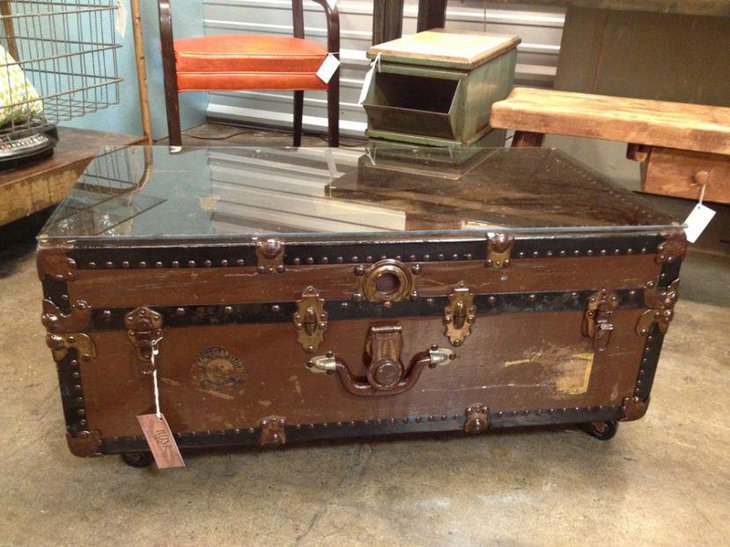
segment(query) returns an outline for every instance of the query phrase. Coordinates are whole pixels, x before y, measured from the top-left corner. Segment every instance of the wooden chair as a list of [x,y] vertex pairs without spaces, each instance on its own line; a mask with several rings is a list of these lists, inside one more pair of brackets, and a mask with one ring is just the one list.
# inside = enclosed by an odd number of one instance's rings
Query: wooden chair
[[327,47],[304,38],[303,0],[292,0],[293,24],[293,37],[261,35],[215,35],[174,40],[170,0],[158,0],[159,17],[166,103],[170,146],[181,146],[178,93],[188,91],[256,90],[294,90],[294,146],[301,145],[304,90],[326,90],[328,109],[328,140],[331,147],[339,146],[339,69],[326,84],[315,74],[329,53],[339,58],[340,38],[339,15],[336,0],[313,0],[324,8],[327,20]]

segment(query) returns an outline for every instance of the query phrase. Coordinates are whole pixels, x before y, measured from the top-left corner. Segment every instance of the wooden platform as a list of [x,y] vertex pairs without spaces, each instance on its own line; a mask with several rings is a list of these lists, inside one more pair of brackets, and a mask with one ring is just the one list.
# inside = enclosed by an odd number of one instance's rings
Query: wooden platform
[[80,175],[102,146],[123,146],[142,143],[143,137],[116,133],[66,128],[59,128],[59,142],[51,158],[32,163],[28,166],[0,172],[0,225],[3,225],[59,203],[73,186]]
[[618,97],[529,88],[515,88],[507,99],[493,105],[490,121],[492,127],[547,134],[557,134],[608,140],[717,154],[730,154],[730,108]]
[[513,146],[540,146],[546,133],[618,141],[628,143],[627,157],[644,162],[642,186],[645,192],[691,199],[698,199],[704,186],[706,200],[730,204],[730,108],[538,89],[516,88],[508,98],[493,105],[490,120],[491,127],[515,130]]

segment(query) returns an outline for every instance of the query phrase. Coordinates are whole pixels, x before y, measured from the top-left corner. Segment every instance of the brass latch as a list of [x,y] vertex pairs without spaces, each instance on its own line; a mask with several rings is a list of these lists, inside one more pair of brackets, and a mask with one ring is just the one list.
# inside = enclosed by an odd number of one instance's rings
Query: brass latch
[[281,273],[285,271],[284,261],[285,251],[284,243],[279,240],[274,238],[270,238],[263,241],[259,241],[256,246],[257,266],[257,272],[264,274],[277,272]]
[[509,267],[511,262],[511,254],[514,244],[514,236],[504,233],[495,233],[489,235],[487,246],[487,256],[486,265],[494,269],[501,269]]
[[135,355],[139,370],[144,374],[151,374],[154,369],[154,361],[155,357],[158,352],[158,346],[163,337],[162,330],[162,315],[148,308],[142,307],[134,310],[125,316],[124,322],[128,337],[135,350]]
[[460,283],[452,292],[449,296],[449,303],[444,310],[444,333],[448,338],[450,343],[454,346],[460,346],[471,332],[471,326],[474,322],[476,317],[476,307],[474,304],[474,296],[467,287]]
[[297,302],[297,311],[293,317],[293,321],[298,332],[299,330],[298,341],[307,352],[312,353],[320,344],[324,339],[324,333],[327,328],[328,315],[324,308],[325,301],[321,298],[317,290],[314,287],[310,286],[303,291],[301,300]]
[[596,351],[603,351],[607,347],[614,329],[613,317],[614,311],[618,305],[618,298],[613,292],[603,289],[589,297],[587,309],[584,318],[583,333],[594,340],[594,347]]

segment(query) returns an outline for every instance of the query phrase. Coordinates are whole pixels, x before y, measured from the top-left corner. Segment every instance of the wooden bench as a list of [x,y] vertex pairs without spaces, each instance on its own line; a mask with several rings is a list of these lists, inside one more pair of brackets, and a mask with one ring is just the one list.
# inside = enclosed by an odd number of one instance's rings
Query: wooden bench
[[516,130],[512,146],[541,146],[545,133],[627,142],[627,157],[642,162],[643,188],[645,192],[695,199],[699,196],[700,187],[706,184],[705,200],[730,204],[730,108],[617,97],[530,88],[515,88],[508,98],[493,105],[490,120],[491,127]]

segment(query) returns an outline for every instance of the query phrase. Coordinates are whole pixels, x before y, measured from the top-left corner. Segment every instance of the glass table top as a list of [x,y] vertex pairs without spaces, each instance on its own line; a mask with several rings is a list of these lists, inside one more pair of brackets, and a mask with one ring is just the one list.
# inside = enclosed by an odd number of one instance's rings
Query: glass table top
[[463,151],[407,146],[367,146],[360,148],[192,148],[171,154],[167,146],[102,149],[39,235],[39,240],[109,241],[142,240],[257,239],[268,235],[302,237],[318,234],[317,238],[360,235],[437,234],[441,235],[486,232],[509,228],[511,232],[589,232],[640,231],[678,225],[670,218],[655,211],[631,193],[607,182],[553,149],[470,149]]

